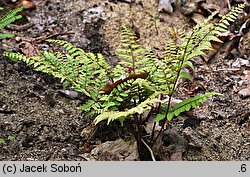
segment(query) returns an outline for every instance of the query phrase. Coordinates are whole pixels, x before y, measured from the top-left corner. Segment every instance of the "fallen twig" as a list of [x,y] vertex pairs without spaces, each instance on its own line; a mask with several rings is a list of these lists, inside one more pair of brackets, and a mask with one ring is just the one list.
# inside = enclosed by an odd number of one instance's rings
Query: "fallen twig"
[[10,24],[6,26],[6,30],[7,29],[15,31],[21,31],[26,30],[32,27],[33,26],[35,25],[32,23],[26,23],[28,24],[20,25]]
[[218,71],[240,71],[242,69],[238,68],[222,68],[220,69],[214,70],[215,72]]
[[155,158],[152,150],[142,138],[141,139],[141,140],[145,146],[146,146],[149,151],[151,155],[152,160],[155,161],[157,160]]
[[40,36],[35,38],[23,38],[21,37],[15,39],[18,41],[23,41],[33,43],[39,43],[45,40],[56,36],[63,35],[74,34],[74,32],[64,32],[62,33],[58,33],[47,35]]

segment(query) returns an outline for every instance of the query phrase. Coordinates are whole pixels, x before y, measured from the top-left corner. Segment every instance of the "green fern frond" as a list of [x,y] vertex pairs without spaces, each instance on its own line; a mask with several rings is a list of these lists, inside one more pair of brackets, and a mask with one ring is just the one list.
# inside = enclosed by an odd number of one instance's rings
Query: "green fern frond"
[[5,51],[7,52],[4,52],[4,56],[8,57],[9,58],[14,61],[19,61],[17,60],[23,61],[29,65],[30,65],[30,58],[32,57],[26,57],[28,56],[18,53],[14,53],[9,51]]
[[[197,107],[204,101],[209,97],[215,95],[222,95],[222,94],[214,92],[211,92],[206,94],[197,96],[183,100],[182,102],[176,104],[172,107],[170,107],[169,112],[168,110],[167,117],[168,121],[171,121],[174,116],[178,116],[180,113],[188,111],[192,108],[196,108]],[[157,115],[156,120],[157,121],[159,121],[165,118],[166,118],[166,113],[161,114]]]
[[69,43],[65,41],[57,40],[47,40],[47,42],[60,45],[62,47],[66,50],[66,53],[50,51],[39,51],[38,56],[29,57],[19,53],[8,52],[4,52],[4,56],[6,56],[15,61],[19,60],[24,62],[28,65],[33,65],[34,70],[43,72],[52,75],[57,78],[60,78],[65,88],[69,86],[76,91],[81,92],[92,99],[88,101],[83,105],[78,108],[86,111],[99,112],[103,108],[99,100],[99,99],[103,97],[101,93],[101,89],[106,85],[106,81],[109,79],[110,67],[109,65],[101,54],[86,53],[81,49],[76,47]]
[[177,45],[175,41],[171,39],[169,40],[168,40],[166,45],[166,49],[165,53],[166,53],[165,57],[170,58],[176,57],[178,54],[179,50]]
[[32,57],[28,57],[24,55],[17,53],[8,52],[4,52],[4,55],[15,61],[19,60],[23,61],[29,65],[33,65],[35,71],[41,71],[52,75],[55,77],[60,78],[65,87],[71,85],[74,90],[77,91],[82,92],[96,101],[100,98],[100,89],[105,86],[108,79],[108,74],[109,66],[102,56],[99,54],[95,55],[92,53],[85,53],[82,49],[75,47],[71,44],[67,42],[59,40],[48,40],[47,42],[55,43],[65,48],[68,54],[64,54],[60,52],[48,52],[40,51],[39,56]]
[[62,47],[73,57],[82,56],[86,54],[82,49],[76,47],[70,43],[66,41],[62,40],[58,40],[48,39],[49,40],[45,40],[50,43],[56,44]]
[[134,74],[138,74],[144,72],[149,72],[149,68],[144,66],[148,64],[148,59],[144,54],[146,53],[146,49],[142,48],[138,41],[138,40],[135,34],[131,29],[131,28],[126,25],[122,25],[120,29],[121,33],[121,48],[116,51],[117,55],[123,59],[122,61],[118,62],[118,63],[114,69],[114,73],[116,73],[119,75],[125,74],[126,77]]
[[132,84],[134,80],[132,79],[123,82],[116,87],[118,88],[113,89],[111,93],[106,97],[106,100],[104,97],[100,100],[103,101],[103,106],[105,107],[104,111],[111,110],[117,110],[122,106],[124,106],[125,100],[127,100],[130,93]]
[[9,33],[5,34],[0,34],[0,39],[12,38],[16,36],[12,34],[7,34]]
[[103,110],[102,105],[98,102],[95,101],[91,99],[88,100],[84,103],[76,108],[79,110],[83,110],[82,111],[86,112],[86,114],[91,115],[99,114],[104,111],[101,110]]
[[156,90],[156,86],[152,83],[149,81],[145,79],[141,79],[139,78],[135,80],[132,85],[134,86],[138,86],[142,89],[144,89],[148,92],[155,92]]
[[238,6],[233,9],[227,14],[223,16],[221,20],[217,23],[209,23],[211,19],[212,19],[217,12],[215,12],[206,20],[202,23],[195,26],[189,38],[186,38],[185,43],[184,41],[184,46],[186,46],[183,54],[184,56],[184,61],[186,61],[196,56],[198,56],[205,55],[204,51],[207,50],[213,50],[210,41],[223,42],[217,37],[223,34],[222,33],[227,31],[227,26],[230,25],[230,22],[234,22],[237,18],[237,17],[242,11],[245,5],[243,4],[239,4]]
[[[115,87],[109,95],[104,96],[99,100],[103,103],[101,104],[103,109],[98,109],[97,113],[101,113],[107,111],[115,111],[119,110],[120,111],[134,106],[134,101],[131,100],[137,100],[141,102],[145,101],[149,96],[155,93],[155,88],[150,81],[148,81],[144,79],[138,78],[134,80],[133,78],[120,83],[116,89]],[[138,95],[140,95],[140,99],[139,97]]]
[[64,64],[65,62],[67,67],[67,71],[71,71],[72,72],[68,73],[72,78],[71,83],[76,91],[82,92],[96,101],[98,100],[100,95],[99,93],[101,88],[105,86],[108,79],[108,73],[110,69],[109,65],[100,53],[96,55],[92,53],[87,53],[71,44],[65,41],[59,40],[47,40],[47,42],[54,43],[59,45],[63,47],[68,52],[71,59],[63,62]]
[[[14,9],[8,12],[2,17],[0,17],[0,29],[2,29],[11,23],[23,17],[20,15],[18,15],[16,14],[20,12],[25,8],[21,7],[20,8]],[[11,34],[10,34],[0,34],[0,39],[9,38],[11,38],[15,36]],[[1,10],[3,10],[3,8],[0,9]]]
[[149,77],[152,76],[153,76],[153,74],[157,69],[157,64],[156,64],[158,60],[158,59],[155,55],[152,50],[148,49],[147,48],[144,54],[143,59],[144,57],[146,62],[147,60],[146,66],[144,63],[145,71],[148,72],[149,72]]
[[158,90],[166,93],[167,95],[173,89],[175,81],[176,80],[178,76],[177,74],[180,67],[180,65],[179,67],[180,62],[178,58],[168,58],[167,56],[163,58],[165,59],[159,60],[156,62],[157,68],[158,69],[154,72],[153,79],[154,77],[153,82],[158,86]]
[[177,81],[182,77],[190,79],[190,76],[186,73],[182,72],[182,69],[188,66],[192,68],[193,66],[189,60],[194,57],[199,56],[206,56],[205,51],[213,50],[211,43],[211,41],[222,42],[217,36],[222,34],[222,32],[227,31],[226,27],[229,23],[229,21],[233,21],[238,14],[242,11],[244,5],[240,5],[226,15],[217,23],[210,23],[211,19],[216,15],[216,12],[211,15],[208,19],[203,22],[196,25],[191,32],[187,37],[184,36],[180,37],[180,41],[174,40],[168,40],[166,48],[166,53],[164,59],[159,59],[155,61],[156,67],[156,71],[153,76],[154,80],[152,81],[159,84],[158,91],[162,91],[167,94],[171,94],[175,89]]
[[124,111],[112,111],[104,112],[96,117],[94,121],[95,124],[98,124],[100,121],[107,120],[107,124],[108,124],[113,121],[118,120],[120,121],[123,126],[123,121],[128,118],[131,118],[131,116],[137,114],[141,114],[151,109],[153,105],[153,104],[158,103],[163,103],[162,101],[156,98],[151,98],[151,97],[149,98],[143,102],[142,102],[135,107],[132,108]]

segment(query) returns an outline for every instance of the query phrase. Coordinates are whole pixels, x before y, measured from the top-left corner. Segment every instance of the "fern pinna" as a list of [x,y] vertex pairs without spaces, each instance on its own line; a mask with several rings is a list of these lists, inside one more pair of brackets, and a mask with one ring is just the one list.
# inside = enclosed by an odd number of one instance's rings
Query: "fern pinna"
[[[122,124],[125,119],[133,118],[140,119],[143,113],[152,111],[155,105],[161,106],[157,113],[156,120],[167,120],[171,121],[174,116],[178,116],[182,112],[187,111],[198,106],[203,101],[208,97],[217,94],[213,92],[187,99],[172,106],[170,103],[177,86],[178,80],[183,77],[190,79],[190,76],[183,69],[188,66],[192,68],[193,66],[190,59],[196,56],[205,55],[204,50],[212,50],[211,41],[221,42],[217,36],[226,30],[227,25],[235,20],[237,15],[242,11],[245,5],[239,5],[226,15],[217,23],[209,23],[215,14],[212,14],[207,20],[193,28],[190,33],[178,36],[178,40],[174,39],[168,41],[164,58],[157,58],[152,51],[144,48],[139,44],[136,36],[132,30],[126,25],[121,25],[121,48],[117,50],[117,54],[121,59],[115,67],[111,67],[105,60],[101,54],[87,53],[80,49],[65,41],[55,40],[47,40],[47,42],[57,44],[65,48],[67,52],[52,51],[40,51],[38,56],[29,57],[18,53],[6,52],[3,54],[13,60],[20,60],[25,62],[29,65],[33,65],[35,70],[47,73],[61,79],[65,87],[70,86],[75,90],[86,94],[90,99],[78,108],[88,112],[97,114],[94,121],[96,124],[105,119],[109,123],[118,119]],[[164,98],[168,98],[168,102],[162,102]]]
[[[2,29],[11,23],[23,17],[21,15],[17,15],[17,13],[21,12],[23,9],[23,7],[21,7],[16,9],[15,9],[8,12],[4,15],[5,16],[0,17],[0,30]],[[10,34],[0,34],[0,39],[9,38],[11,38],[15,36],[16,35]],[[0,11],[3,10],[2,6],[1,8],[0,6]]]

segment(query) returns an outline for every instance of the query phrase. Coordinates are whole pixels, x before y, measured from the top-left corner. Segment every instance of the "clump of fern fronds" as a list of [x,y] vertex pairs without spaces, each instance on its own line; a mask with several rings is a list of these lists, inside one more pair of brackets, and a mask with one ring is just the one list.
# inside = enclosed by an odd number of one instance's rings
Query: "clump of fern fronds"
[[[165,57],[161,59],[155,56],[151,51],[144,49],[138,44],[137,39],[132,30],[125,25],[121,27],[121,48],[116,53],[123,59],[118,63],[113,70],[115,76],[124,77],[120,84],[125,84],[129,78],[132,82],[127,89],[119,88],[119,85],[115,87],[111,87],[113,92],[119,91],[114,98],[112,94],[106,97],[105,101],[107,101],[108,109],[104,109],[95,119],[95,124],[106,119],[110,122],[116,120],[123,122],[126,118],[140,117],[139,115],[152,109],[156,103],[161,103],[161,98],[167,97],[168,99],[167,103],[161,104],[162,109],[158,109],[163,111],[157,115],[156,120],[159,121],[165,119],[171,121],[174,116],[178,116],[182,112],[187,111],[192,108],[196,108],[199,104],[210,96],[218,94],[214,92],[187,99],[173,106],[170,106],[172,96],[176,89],[178,80],[183,77],[190,79],[192,78],[183,69],[188,66],[194,68],[190,59],[196,56],[205,55],[204,51],[208,50],[212,50],[211,41],[223,42],[217,37],[225,31],[229,21],[233,21],[238,14],[242,11],[244,5],[239,5],[217,23],[211,23],[210,20],[214,17],[215,13],[210,16],[207,20],[193,28],[189,34],[178,36],[178,39],[168,40],[166,50]],[[147,72],[147,77],[141,78],[132,78],[143,73]],[[135,84],[139,81],[146,85]],[[134,107],[138,111],[134,111]]]
[[[167,44],[164,58],[158,58],[150,49],[145,49],[140,45],[136,36],[132,30],[126,25],[121,25],[121,48],[117,50],[117,54],[121,59],[115,67],[111,67],[105,60],[101,54],[87,53],[67,42],[59,40],[46,40],[50,43],[54,43],[63,47],[67,53],[60,51],[40,51],[39,55],[30,57],[18,53],[6,52],[3,54],[13,60],[21,60],[34,67],[35,70],[44,72],[61,79],[65,87],[71,86],[75,91],[82,92],[91,99],[78,108],[98,115],[94,119],[95,124],[105,120],[109,123],[113,121],[119,121],[123,124],[126,119],[134,119],[137,123],[137,129],[140,130],[142,125],[142,114],[155,111],[156,121],[165,120],[171,121],[174,116],[178,116],[182,112],[187,111],[192,108],[196,108],[199,104],[210,96],[218,94],[214,92],[186,99],[179,103],[171,105],[172,96],[178,85],[179,80],[184,77],[190,80],[190,75],[183,70],[186,66],[193,67],[190,59],[196,56],[204,55],[206,50],[212,50],[211,41],[221,42],[217,36],[226,30],[229,21],[233,22],[245,5],[240,5],[226,15],[218,23],[209,23],[215,14],[213,14],[204,22],[196,26],[187,34],[178,36],[178,40],[174,39],[167,42]],[[167,97],[167,102],[162,101]],[[157,104],[158,109],[154,109]]]
[[[11,23],[23,17],[20,15],[16,15],[23,10],[23,7],[19,7],[21,8],[14,9],[6,13],[4,16],[0,17],[0,30],[2,29]],[[0,39],[9,38],[11,38],[15,36],[16,35],[10,34],[0,34]],[[0,11],[3,10],[2,6],[1,8],[0,6]]]

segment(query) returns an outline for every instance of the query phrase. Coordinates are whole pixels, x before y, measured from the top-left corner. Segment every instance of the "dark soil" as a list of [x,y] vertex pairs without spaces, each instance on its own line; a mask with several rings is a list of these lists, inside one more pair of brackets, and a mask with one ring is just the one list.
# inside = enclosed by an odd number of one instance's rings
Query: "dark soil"
[[[76,109],[84,99],[71,99],[62,94],[63,87],[58,80],[36,71],[20,62],[14,62],[0,56],[0,137],[6,141],[0,144],[0,160],[87,160],[81,155],[89,152],[99,144],[133,135],[132,132],[128,133],[129,127],[121,127],[116,123],[106,127],[105,122],[96,127],[92,125],[92,118],[86,116],[81,111]],[[241,40],[233,41],[237,43],[228,52],[228,46],[233,44],[228,38],[215,56],[210,58],[207,62],[203,59],[199,58],[193,60],[195,68],[193,76],[194,82],[184,82],[175,97],[181,98],[198,94],[215,91],[223,94],[223,96],[216,96],[209,99],[192,113],[197,117],[193,120],[185,115],[177,117],[169,126],[173,129],[190,144],[183,155],[183,160],[250,160],[250,97],[240,95],[239,91],[246,88],[250,89],[250,73],[249,66],[241,66],[233,69],[232,65],[238,57],[250,61],[249,50],[250,32],[246,30]],[[60,1],[54,0],[36,0],[37,8],[24,11],[24,20],[15,24],[20,25],[28,23],[35,24],[30,28],[19,31],[3,30],[3,32],[11,32],[21,37],[33,38],[45,35],[66,32],[75,32],[70,35],[59,35],[56,39],[64,39],[87,51],[102,53],[110,63],[116,63],[115,50],[119,44],[119,24],[130,23],[139,35],[142,43],[145,47],[152,46],[161,54],[164,48],[167,37],[166,28],[173,26],[177,28],[188,29],[192,26],[189,16],[185,16],[180,13],[180,6],[176,5],[175,12],[171,14],[161,13],[161,19],[158,23],[158,35],[150,19],[157,14],[157,4],[155,0],[137,1],[132,4],[118,1],[88,0],[64,0]],[[1,53],[5,50],[19,51],[17,42],[13,40],[2,40],[0,44]],[[88,9],[102,7],[103,13],[93,15]],[[239,29],[244,22],[232,26],[233,30]],[[14,136],[15,140],[7,140],[8,136]],[[84,133],[87,127],[90,127],[90,133]],[[159,160],[168,159],[159,157]],[[12,4],[6,8],[11,9]]]

